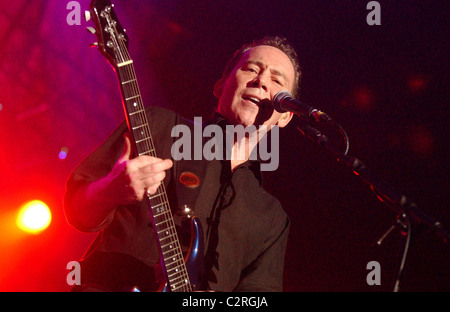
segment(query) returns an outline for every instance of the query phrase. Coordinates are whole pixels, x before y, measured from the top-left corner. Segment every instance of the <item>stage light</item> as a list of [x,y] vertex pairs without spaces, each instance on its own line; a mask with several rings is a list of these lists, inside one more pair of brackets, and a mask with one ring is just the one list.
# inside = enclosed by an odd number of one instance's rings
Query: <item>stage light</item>
[[345,98],[341,101],[341,105],[344,106],[350,107],[359,111],[364,112],[370,112],[375,108],[376,100],[375,92],[371,89],[367,87],[363,86],[358,86],[353,88]]
[[68,150],[69,152],[68,147],[64,146],[65,147],[62,147],[58,155],[59,159],[63,160],[67,158]]
[[411,91],[415,93],[422,91],[426,89],[428,85],[428,80],[425,76],[417,75],[413,75],[415,76],[411,76],[408,81],[408,85]]
[[62,160],[66,159],[67,155],[67,152],[63,151],[60,151],[59,155],[57,156]]
[[19,228],[28,233],[37,234],[41,232],[47,228],[50,224],[51,220],[51,213],[49,207],[43,202],[39,200],[32,200],[22,205],[17,216],[16,223]]

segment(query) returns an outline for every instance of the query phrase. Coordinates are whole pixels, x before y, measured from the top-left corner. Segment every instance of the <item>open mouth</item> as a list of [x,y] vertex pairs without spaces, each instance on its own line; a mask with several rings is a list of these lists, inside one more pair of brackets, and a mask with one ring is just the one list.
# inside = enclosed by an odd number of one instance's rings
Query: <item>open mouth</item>
[[245,96],[245,94],[242,98],[245,100],[250,102],[256,105],[261,109],[266,109],[272,107],[272,103],[270,99],[261,99],[251,96]]
[[259,105],[260,101],[258,98],[250,96],[243,96],[242,98],[245,100],[249,101],[257,105]]

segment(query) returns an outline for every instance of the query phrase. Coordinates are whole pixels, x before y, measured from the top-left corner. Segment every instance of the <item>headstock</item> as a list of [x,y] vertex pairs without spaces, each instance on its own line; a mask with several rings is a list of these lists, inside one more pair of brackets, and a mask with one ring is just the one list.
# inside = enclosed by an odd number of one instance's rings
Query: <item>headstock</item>
[[85,17],[87,21],[91,16],[95,26],[95,28],[89,27],[87,28],[89,32],[96,34],[98,42],[90,46],[97,46],[101,53],[106,57],[113,67],[118,67],[119,65],[131,60],[128,51],[128,37],[126,34],[125,30],[120,24],[114,10],[114,6],[110,0],[92,0],[90,6],[90,11],[87,11]]

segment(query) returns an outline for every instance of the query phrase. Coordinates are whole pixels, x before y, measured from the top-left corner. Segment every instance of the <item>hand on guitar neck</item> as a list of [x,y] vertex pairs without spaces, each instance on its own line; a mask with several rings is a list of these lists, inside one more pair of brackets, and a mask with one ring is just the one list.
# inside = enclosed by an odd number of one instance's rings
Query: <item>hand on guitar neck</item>
[[88,228],[95,228],[104,222],[118,206],[134,204],[143,200],[146,195],[151,195],[155,193],[166,175],[165,171],[171,168],[173,164],[172,160],[143,155],[132,158],[132,152],[131,139],[127,133],[124,137],[125,144],[122,154],[116,162],[113,168],[109,174],[103,178],[82,187],[75,193],[76,201],[79,209],[85,210],[85,216],[90,216],[84,220],[84,225]]
[[121,156],[115,164],[110,174],[106,177],[111,190],[112,202],[118,203],[122,205],[133,204],[143,200],[147,193],[147,189],[149,194],[154,194],[166,175],[166,171],[172,167],[173,163],[171,159],[162,159],[147,155],[143,155],[132,158],[132,152],[131,141],[129,135],[124,135],[125,143],[123,152]]

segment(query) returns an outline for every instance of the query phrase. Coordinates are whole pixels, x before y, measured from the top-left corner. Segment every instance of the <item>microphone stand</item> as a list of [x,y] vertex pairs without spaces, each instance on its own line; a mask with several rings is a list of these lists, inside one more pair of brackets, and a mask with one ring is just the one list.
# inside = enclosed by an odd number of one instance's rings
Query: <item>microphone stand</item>
[[[441,240],[445,243],[450,242],[450,234],[445,230],[443,225],[437,220],[420,211],[415,203],[411,201],[404,195],[392,187],[371,170],[361,161],[355,157],[346,155],[347,151],[342,152],[331,143],[328,137],[315,128],[306,120],[299,117],[300,121],[297,128],[303,135],[322,147],[329,153],[336,158],[337,162],[345,168],[350,170],[364,182],[369,185],[376,195],[378,199],[398,214],[397,224],[401,226],[406,233],[406,244],[396,282],[394,288],[394,292],[398,291],[403,268],[405,262],[411,235],[411,224],[422,225],[428,228]],[[379,240],[376,244],[380,245],[382,240],[392,231],[395,226],[392,226]],[[336,125],[342,130],[342,126]]]

